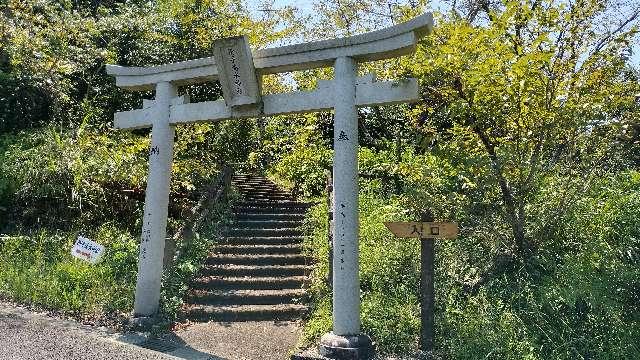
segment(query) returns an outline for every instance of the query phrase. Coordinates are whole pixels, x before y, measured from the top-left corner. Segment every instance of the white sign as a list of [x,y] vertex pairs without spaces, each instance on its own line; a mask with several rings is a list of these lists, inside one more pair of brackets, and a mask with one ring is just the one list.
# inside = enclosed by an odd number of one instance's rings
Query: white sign
[[71,255],[75,257],[88,262],[94,264],[98,263],[104,253],[105,247],[85,237],[79,236],[71,250]]

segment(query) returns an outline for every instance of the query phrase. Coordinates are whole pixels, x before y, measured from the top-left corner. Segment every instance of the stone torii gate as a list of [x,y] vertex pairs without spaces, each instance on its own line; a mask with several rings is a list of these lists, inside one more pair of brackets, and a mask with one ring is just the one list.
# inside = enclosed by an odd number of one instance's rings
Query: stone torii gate
[[[371,350],[371,340],[360,332],[360,302],[358,236],[358,189],[357,160],[358,138],[357,108],[414,101],[419,100],[417,79],[377,82],[372,74],[357,78],[357,63],[391,58],[413,53],[418,39],[429,33],[433,25],[432,14],[426,13],[407,22],[380,30],[350,37],[251,51],[244,36],[214,41],[212,57],[150,67],[126,67],[107,65],[107,73],[116,77],[116,86],[135,91],[155,90],[155,100],[144,100],[142,109],[115,113],[114,128],[123,129],[152,128],[148,175],[135,297],[134,317],[151,317],[158,311],[168,210],[169,188],[174,140],[174,126],[180,124],[334,110],[334,160],[333,167],[335,223],[334,229],[333,292],[333,332],[325,335],[321,341],[320,352],[326,356],[339,359],[368,357]],[[261,79],[262,75],[334,66],[334,80],[320,81],[315,91],[261,95]],[[177,96],[178,86],[220,80],[224,99],[190,104],[188,96]]]

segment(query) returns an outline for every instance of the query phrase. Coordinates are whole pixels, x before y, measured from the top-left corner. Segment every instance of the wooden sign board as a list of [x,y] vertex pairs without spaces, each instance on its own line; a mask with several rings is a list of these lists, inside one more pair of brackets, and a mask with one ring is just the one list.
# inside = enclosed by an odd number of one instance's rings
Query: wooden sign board
[[385,225],[395,236],[403,238],[418,238],[441,239],[452,239],[457,237],[458,233],[458,227],[456,223],[434,222],[384,222]]

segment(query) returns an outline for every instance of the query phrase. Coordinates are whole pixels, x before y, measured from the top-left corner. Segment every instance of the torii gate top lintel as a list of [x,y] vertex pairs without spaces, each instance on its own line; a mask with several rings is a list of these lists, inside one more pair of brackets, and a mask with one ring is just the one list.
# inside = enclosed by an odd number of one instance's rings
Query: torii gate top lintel
[[[169,121],[171,125],[186,123],[310,112],[331,110],[334,106],[334,92],[332,81],[319,81],[315,91],[303,91],[281,94],[262,95],[260,89],[260,79],[262,75],[290,71],[333,66],[338,58],[351,58],[356,63],[390,58],[412,53],[415,49],[418,39],[433,30],[433,18],[431,13],[426,13],[407,22],[380,30],[349,37],[251,51],[244,37],[221,39],[214,42],[213,50],[214,56],[205,58],[150,67],[127,67],[107,65],[107,73],[116,76],[116,86],[135,91],[154,90],[160,83],[169,83],[173,86],[205,82],[219,79],[222,85],[224,99],[188,104],[189,100],[186,96],[170,100]],[[356,80],[356,107],[418,101],[418,86],[416,80],[376,82],[372,74]],[[114,115],[114,127],[122,129],[137,129],[151,126],[156,117],[153,101],[145,101],[142,109],[120,112]]]
[[[358,62],[375,61],[409,54],[414,51],[418,39],[431,32],[433,27],[433,18],[431,13],[426,13],[401,24],[375,31],[348,37],[325,40],[257,50],[252,52],[253,59],[257,75],[261,75],[332,66],[337,57],[352,57]],[[116,76],[116,85],[129,90],[142,91],[153,90],[158,82],[168,81],[178,86],[215,80],[219,75],[214,56],[186,61],[147,67],[126,67],[114,65],[107,65],[107,73]]]

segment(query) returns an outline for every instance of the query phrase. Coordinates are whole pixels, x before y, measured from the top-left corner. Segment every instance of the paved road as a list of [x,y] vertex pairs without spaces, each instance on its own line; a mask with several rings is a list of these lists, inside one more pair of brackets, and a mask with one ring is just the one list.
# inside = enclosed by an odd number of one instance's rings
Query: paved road
[[105,330],[86,327],[74,322],[49,317],[43,314],[33,313],[5,303],[0,303],[0,359],[5,360],[76,359],[135,359],[177,359],[175,357],[116,341],[114,335]]
[[301,332],[298,324],[290,322],[258,322],[193,324],[181,330],[167,334],[160,340],[152,340],[163,352],[152,351],[136,345],[149,339],[139,334],[117,334],[106,329],[82,325],[73,321],[65,320],[34,312],[0,301],[0,360],[43,360],[56,359],[65,360],[86,359],[107,360],[111,359],[150,360],[180,359],[201,360],[273,360],[287,359]]
[[300,326],[294,322],[254,321],[225,323],[215,322],[193,324],[168,336],[167,338],[187,345],[208,354],[213,354],[220,359],[239,360],[282,360],[289,359],[290,353],[294,348],[300,336],[301,330]]

